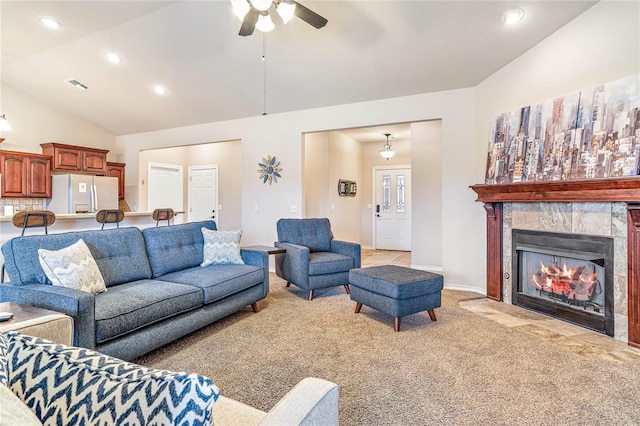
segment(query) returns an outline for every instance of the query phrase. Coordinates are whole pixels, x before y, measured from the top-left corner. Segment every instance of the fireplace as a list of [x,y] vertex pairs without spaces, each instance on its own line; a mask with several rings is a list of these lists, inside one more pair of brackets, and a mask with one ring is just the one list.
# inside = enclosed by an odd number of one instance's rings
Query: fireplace
[[512,229],[512,270],[514,275],[512,282],[512,304],[527,308],[580,325],[611,336],[614,335],[613,273],[614,249],[613,238],[589,235],[546,232],[534,230]]

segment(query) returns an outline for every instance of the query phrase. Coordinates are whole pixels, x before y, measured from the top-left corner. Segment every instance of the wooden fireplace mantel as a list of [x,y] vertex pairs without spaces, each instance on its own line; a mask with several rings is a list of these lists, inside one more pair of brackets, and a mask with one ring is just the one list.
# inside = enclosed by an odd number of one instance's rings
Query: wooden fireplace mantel
[[477,201],[482,202],[487,214],[487,297],[502,302],[503,254],[503,203],[516,202],[626,202],[627,206],[628,316],[628,345],[640,348],[640,176],[629,177],[566,181],[553,181],[499,184],[482,184],[470,186],[478,194]]
[[640,176],[631,177],[565,181],[553,181],[518,183],[500,184],[482,184],[470,186],[478,195],[477,201],[486,202],[610,202],[618,201],[623,202],[640,202]]

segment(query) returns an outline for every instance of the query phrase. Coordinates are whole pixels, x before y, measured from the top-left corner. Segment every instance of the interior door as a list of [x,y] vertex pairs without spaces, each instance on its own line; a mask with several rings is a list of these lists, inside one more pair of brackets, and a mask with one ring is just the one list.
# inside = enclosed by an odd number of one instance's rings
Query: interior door
[[188,221],[191,222],[205,220],[214,218],[219,229],[219,215],[217,211],[218,201],[218,165],[210,165],[208,166],[191,166],[188,168],[189,172],[188,199]]
[[399,166],[394,168],[383,168],[375,169],[374,175],[375,201],[374,207],[375,245],[376,249],[411,251],[411,166]]
[[148,210],[152,211],[157,208],[171,208],[176,212],[183,211],[183,167],[178,165],[155,163],[149,163],[148,170]]

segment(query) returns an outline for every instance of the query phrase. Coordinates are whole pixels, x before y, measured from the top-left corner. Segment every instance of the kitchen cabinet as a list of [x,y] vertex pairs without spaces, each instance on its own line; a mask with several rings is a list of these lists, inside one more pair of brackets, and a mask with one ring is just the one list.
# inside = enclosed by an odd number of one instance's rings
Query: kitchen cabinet
[[118,177],[118,186],[119,200],[124,200],[125,196],[125,163],[107,162],[107,176],[114,177]]
[[51,198],[51,157],[46,155],[33,154],[20,152],[6,151],[2,151],[0,157],[0,174],[2,175],[1,196],[6,197],[37,198]]
[[95,174],[107,174],[107,156],[108,150],[55,143],[46,143],[41,145],[43,154],[48,155],[52,157],[52,171],[59,171],[84,172]]

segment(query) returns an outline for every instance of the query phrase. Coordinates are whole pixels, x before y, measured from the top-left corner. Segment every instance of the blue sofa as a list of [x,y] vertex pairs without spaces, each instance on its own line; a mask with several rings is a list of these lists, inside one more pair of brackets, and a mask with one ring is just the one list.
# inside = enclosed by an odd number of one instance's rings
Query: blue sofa
[[[0,285],[0,301],[12,302],[54,310],[71,316],[74,321],[74,345],[92,349],[123,360],[131,360],[250,305],[257,312],[257,302],[265,298],[268,292],[268,261],[266,252],[247,250],[240,251],[245,264],[218,264],[201,267],[203,259],[203,239],[201,228],[216,229],[215,221],[204,221],[164,227],[147,228],[142,231],[134,227],[17,237],[3,244],[2,251],[10,282]],[[78,290],[52,285],[38,261],[37,249],[59,250],[81,239],[87,244],[105,281],[108,291],[96,295]]]

